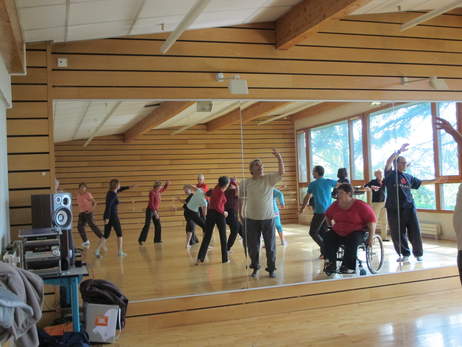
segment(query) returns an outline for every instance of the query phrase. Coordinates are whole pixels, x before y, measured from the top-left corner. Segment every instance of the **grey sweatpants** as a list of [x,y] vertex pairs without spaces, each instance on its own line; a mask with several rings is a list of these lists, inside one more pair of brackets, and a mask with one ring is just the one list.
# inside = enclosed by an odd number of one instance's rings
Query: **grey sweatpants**
[[250,268],[255,269],[260,269],[259,262],[260,243],[261,235],[263,235],[264,242],[266,250],[267,264],[266,271],[273,272],[276,268],[275,266],[276,256],[275,233],[274,228],[274,219],[260,220],[255,220],[246,218],[245,225],[248,244],[248,250],[251,261]]

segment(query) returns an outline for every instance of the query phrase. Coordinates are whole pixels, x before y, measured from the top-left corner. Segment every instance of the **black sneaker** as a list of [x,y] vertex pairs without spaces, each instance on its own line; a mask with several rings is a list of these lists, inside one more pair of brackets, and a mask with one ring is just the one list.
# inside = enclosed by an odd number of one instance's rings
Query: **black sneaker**
[[336,264],[326,263],[325,268],[324,266],[324,271],[329,277],[332,274],[337,272]]
[[257,277],[258,269],[253,269],[253,270],[250,276],[253,278],[256,278]]
[[274,272],[275,271],[270,271],[269,274],[270,279],[271,278],[275,278],[276,276]]

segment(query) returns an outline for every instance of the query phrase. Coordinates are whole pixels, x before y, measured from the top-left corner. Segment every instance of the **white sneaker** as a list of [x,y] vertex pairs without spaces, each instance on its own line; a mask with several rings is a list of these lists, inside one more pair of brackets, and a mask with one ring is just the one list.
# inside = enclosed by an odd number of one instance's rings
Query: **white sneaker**
[[95,256],[98,258],[101,258],[100,250],[98,248],[95,252]]
[[288,244],[289,243],[285,240],[281,242],[282,247],[283,246],[287,246]]
[[404,262],[402,263],[406,262],[409,262],[409,256],[400,256],[397,260],[397,262]]
[[118,254],[119,257],[123,257],[127,256],[127,253],[123,252],[124,251],[119,251]]
[[417,258],[416,256],[416,260],[419,262],[422,262],[423,261],[423,257],[422,256],[418,256]]
[[90,241],[88,240],[82,243],[82,247],[88,249],[90,246]]

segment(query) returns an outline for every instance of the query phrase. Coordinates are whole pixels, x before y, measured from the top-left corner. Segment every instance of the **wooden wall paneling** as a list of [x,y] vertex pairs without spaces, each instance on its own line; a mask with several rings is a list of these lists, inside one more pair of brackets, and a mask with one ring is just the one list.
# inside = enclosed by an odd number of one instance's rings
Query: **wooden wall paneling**
[[24,154],[17,155],[10,153],[8,156],[8,171],[33,170],[49,170],[49,154],[28,154],[24,155]]
[[8,149],[8,153],[12,154],[13,153],[48,153],[48,148],[49,142],[47,136],[29,136],[27,137],[8,137],[7,142]]
[[30,119],[26,120],[20,119],[11,119],[7,121],[8,135],[12,136],[15,135],[48,135],[49,131],[49,123],[48,119]]
[[[178,41],[167,56],[159,56],[158,50],[166,34],[144,35],[132,38],[97,40],[57,44],[52,46],[53,56],[63,55],[69,58],[70,65],[68,69],[58,69],[53,60],[53,96],[60,99],[79,98],[99,99],[112,98],[201,99],[206,95],[210,98],[232,98],[226,87],[214,80],[216,71],[238,73],[249,82],[250,93],[241,99],[288,100],[302,99],[309,100],[369,100],[392,99],[407,100],[452,100],[460,98],[462,89],[462,66],[459,55],[462,51],[460,25],[456,14],[448,15],[449,24],[445,25],[444,20],[440,20],[434,25],[421,25],[403,34],[397,31],[400,24],[413,13],[371,15],[337,20],[325,25],[320,32],[287,51],[274,51],[274,31],[271,27],[263,28],[225,28],[187,31],[187,38]],[[435,91],[425,82],[401,86],[400,76],[425,77],[435,75],[447,79],[450,91]]]
[[13,107],[7,110],[7,119],[24,118],[47,118],[47,102],[41,102],[19,102],[13,103]]
[[10,189],[25,188],[40,188],[49,187],[50,179],[50,173],[47,171],[38,171],[34,172],[13,172],[8,174],[9,180],[9,185]]
[[49,71],[47,67],[48,55],[46,44],[33,44],[26,47],[28,70],[26,76],[14,76],[12,80],[13,108],[7,111],[7,130],[9,178],[11,237],[15,239],[18,230],[30,227],[31,220],[30,195],[50,192],[53,172],[52,173],[53,161],[50,157],[50,147],[53,148],[51,116],[48,87]]
[[51,77],[53,60],[52,51],[52,43],[47,41],[46,51],[47,57],[46,61],[47,75],[47,118],[49,126],[48,129],[48,148],[49,154],[48,158],[49,168],[50,175],[49,176],[50,184],[49,182],[50,187],[54,192],[56,176],[55,171],[55,164],[54,141],[54,117],[53,108],[54,106],[52,96],[52,88]]

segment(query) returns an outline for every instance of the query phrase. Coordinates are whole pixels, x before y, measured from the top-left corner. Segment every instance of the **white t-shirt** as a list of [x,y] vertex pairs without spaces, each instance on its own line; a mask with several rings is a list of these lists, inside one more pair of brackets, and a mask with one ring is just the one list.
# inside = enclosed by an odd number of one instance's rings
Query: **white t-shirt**
[[279,173],[273,173],[256,178],[244,179],[240,186],[240,198],[245,200],[245,207],[244,216],[247,218],[257,220],[262,220],[273,219],[275,216],[273,206],[273,189],[276,183],[280,181],[282,177]]
[[207,206],[207,201],[206,201],[204,192],[200,189],[197,189],[189,201],[186,206],[190,210],[195,212],[199,212],[199,208],[203,206]]

